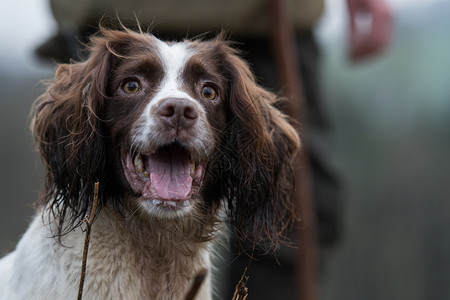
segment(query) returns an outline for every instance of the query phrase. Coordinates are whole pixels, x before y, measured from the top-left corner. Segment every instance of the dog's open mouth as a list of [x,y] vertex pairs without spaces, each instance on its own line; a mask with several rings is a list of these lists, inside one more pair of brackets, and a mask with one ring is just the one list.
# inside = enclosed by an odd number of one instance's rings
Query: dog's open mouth
[[162,147],[152,153],[138,153],[133,155],[128,151],[122,148],[122,162],[125,175],[134,193],[138,195],[146,201],[150,201],[152,205],[170,208],[183,208],[191,205],[191,201],[197,198],[202,183],[205,166],[205,163],[193,161],[188,150],[177,144],[172,144]]

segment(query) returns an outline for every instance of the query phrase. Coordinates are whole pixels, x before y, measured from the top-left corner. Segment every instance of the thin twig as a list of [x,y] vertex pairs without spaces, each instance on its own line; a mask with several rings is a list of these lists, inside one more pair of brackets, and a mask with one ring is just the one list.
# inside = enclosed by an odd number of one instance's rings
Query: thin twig
[[246,286],[246,284],[248,280],[248,276],[246,275],[247,269],[247,267],[246,267],[242,276],[240,280],[236,286],[234,294],[232,300],[246,300],[248,296],[248,289]]
[[83,221],[87,226],[85,237],[83,253],[81,273],[79,287],[77,300],[82,300],[82,296],[84,284],[86,269],[88,250],[89,246],[90,236],[91,227],[94,221],[95,216],[98,205],[98,200],[99,182],[96,182],[94,189],[94,196],[92,208],[91,213],[86,215]]

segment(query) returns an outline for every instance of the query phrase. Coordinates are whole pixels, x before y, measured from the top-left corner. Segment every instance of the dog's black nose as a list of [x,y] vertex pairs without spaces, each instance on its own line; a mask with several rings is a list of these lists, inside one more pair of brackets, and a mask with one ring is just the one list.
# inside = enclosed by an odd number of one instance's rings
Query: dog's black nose
[[185,99],[174,98],[170,98],[165,100],[161,103],[157,109],[157,113],[162,120],[168,125],[174,128],[188,128],[194,125],[198,117],[198,110],[196,106],[192,101]]

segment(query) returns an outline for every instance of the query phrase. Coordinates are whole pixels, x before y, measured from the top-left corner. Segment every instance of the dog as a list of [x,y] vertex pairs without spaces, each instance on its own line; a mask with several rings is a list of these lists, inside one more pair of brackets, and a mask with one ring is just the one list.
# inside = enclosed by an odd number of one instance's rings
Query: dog
[[102,29],[91,39],[86,60],[58,66],[54,78],[43,95],[36,100],[31,127],[47,173],[42,194],[36,202],[37,214],[15,250],[0,260],[0,299],[74,299],[77,294],[81,270],[84,236],[83,221],[92,209],[95,182],[99,183],[99,205],[91,231],[84,292],[88,299],[183,299],[196,275],[204,269],[209,272],[195,299],[212,299],[211,253],[218,238],[228,225],[239,240],[276,247],[282,242],[284,230],[293,219],[293,160],[300,146],[298,134],[285,115],[277,108],[280,98],[259,86],[249,67],[222,35],[212,40],[186,40],[179,42],[165,42],[148,33],[125,30]]

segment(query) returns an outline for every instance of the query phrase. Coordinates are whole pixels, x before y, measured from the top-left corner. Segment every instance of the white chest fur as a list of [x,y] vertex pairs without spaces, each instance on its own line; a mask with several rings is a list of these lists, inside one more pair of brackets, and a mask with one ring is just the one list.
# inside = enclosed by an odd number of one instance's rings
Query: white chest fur
[[[86,276],[83,295],[88,299],[182,299],[188,289],[192,279],[201,268],[210,270],[209,243],[191,243],[174,238],[174,232],[160,233],[153,231],[150,223],[143,222],[150,228],[141,228],[132,232],[127,229],[136,228],[136,224],[130,227],[114,220],[103,211],[92,227]],[[15,251],[0,261],[0,299],[75,299],[77,295],[81,268],[84,237],[84,232],[79,228],[62,238],[63,247],[52,237],[48,227],[43,225],[41,216],[36,216]],[[211,299],[210,278],[208,278],[198,295],[198,299]]]

